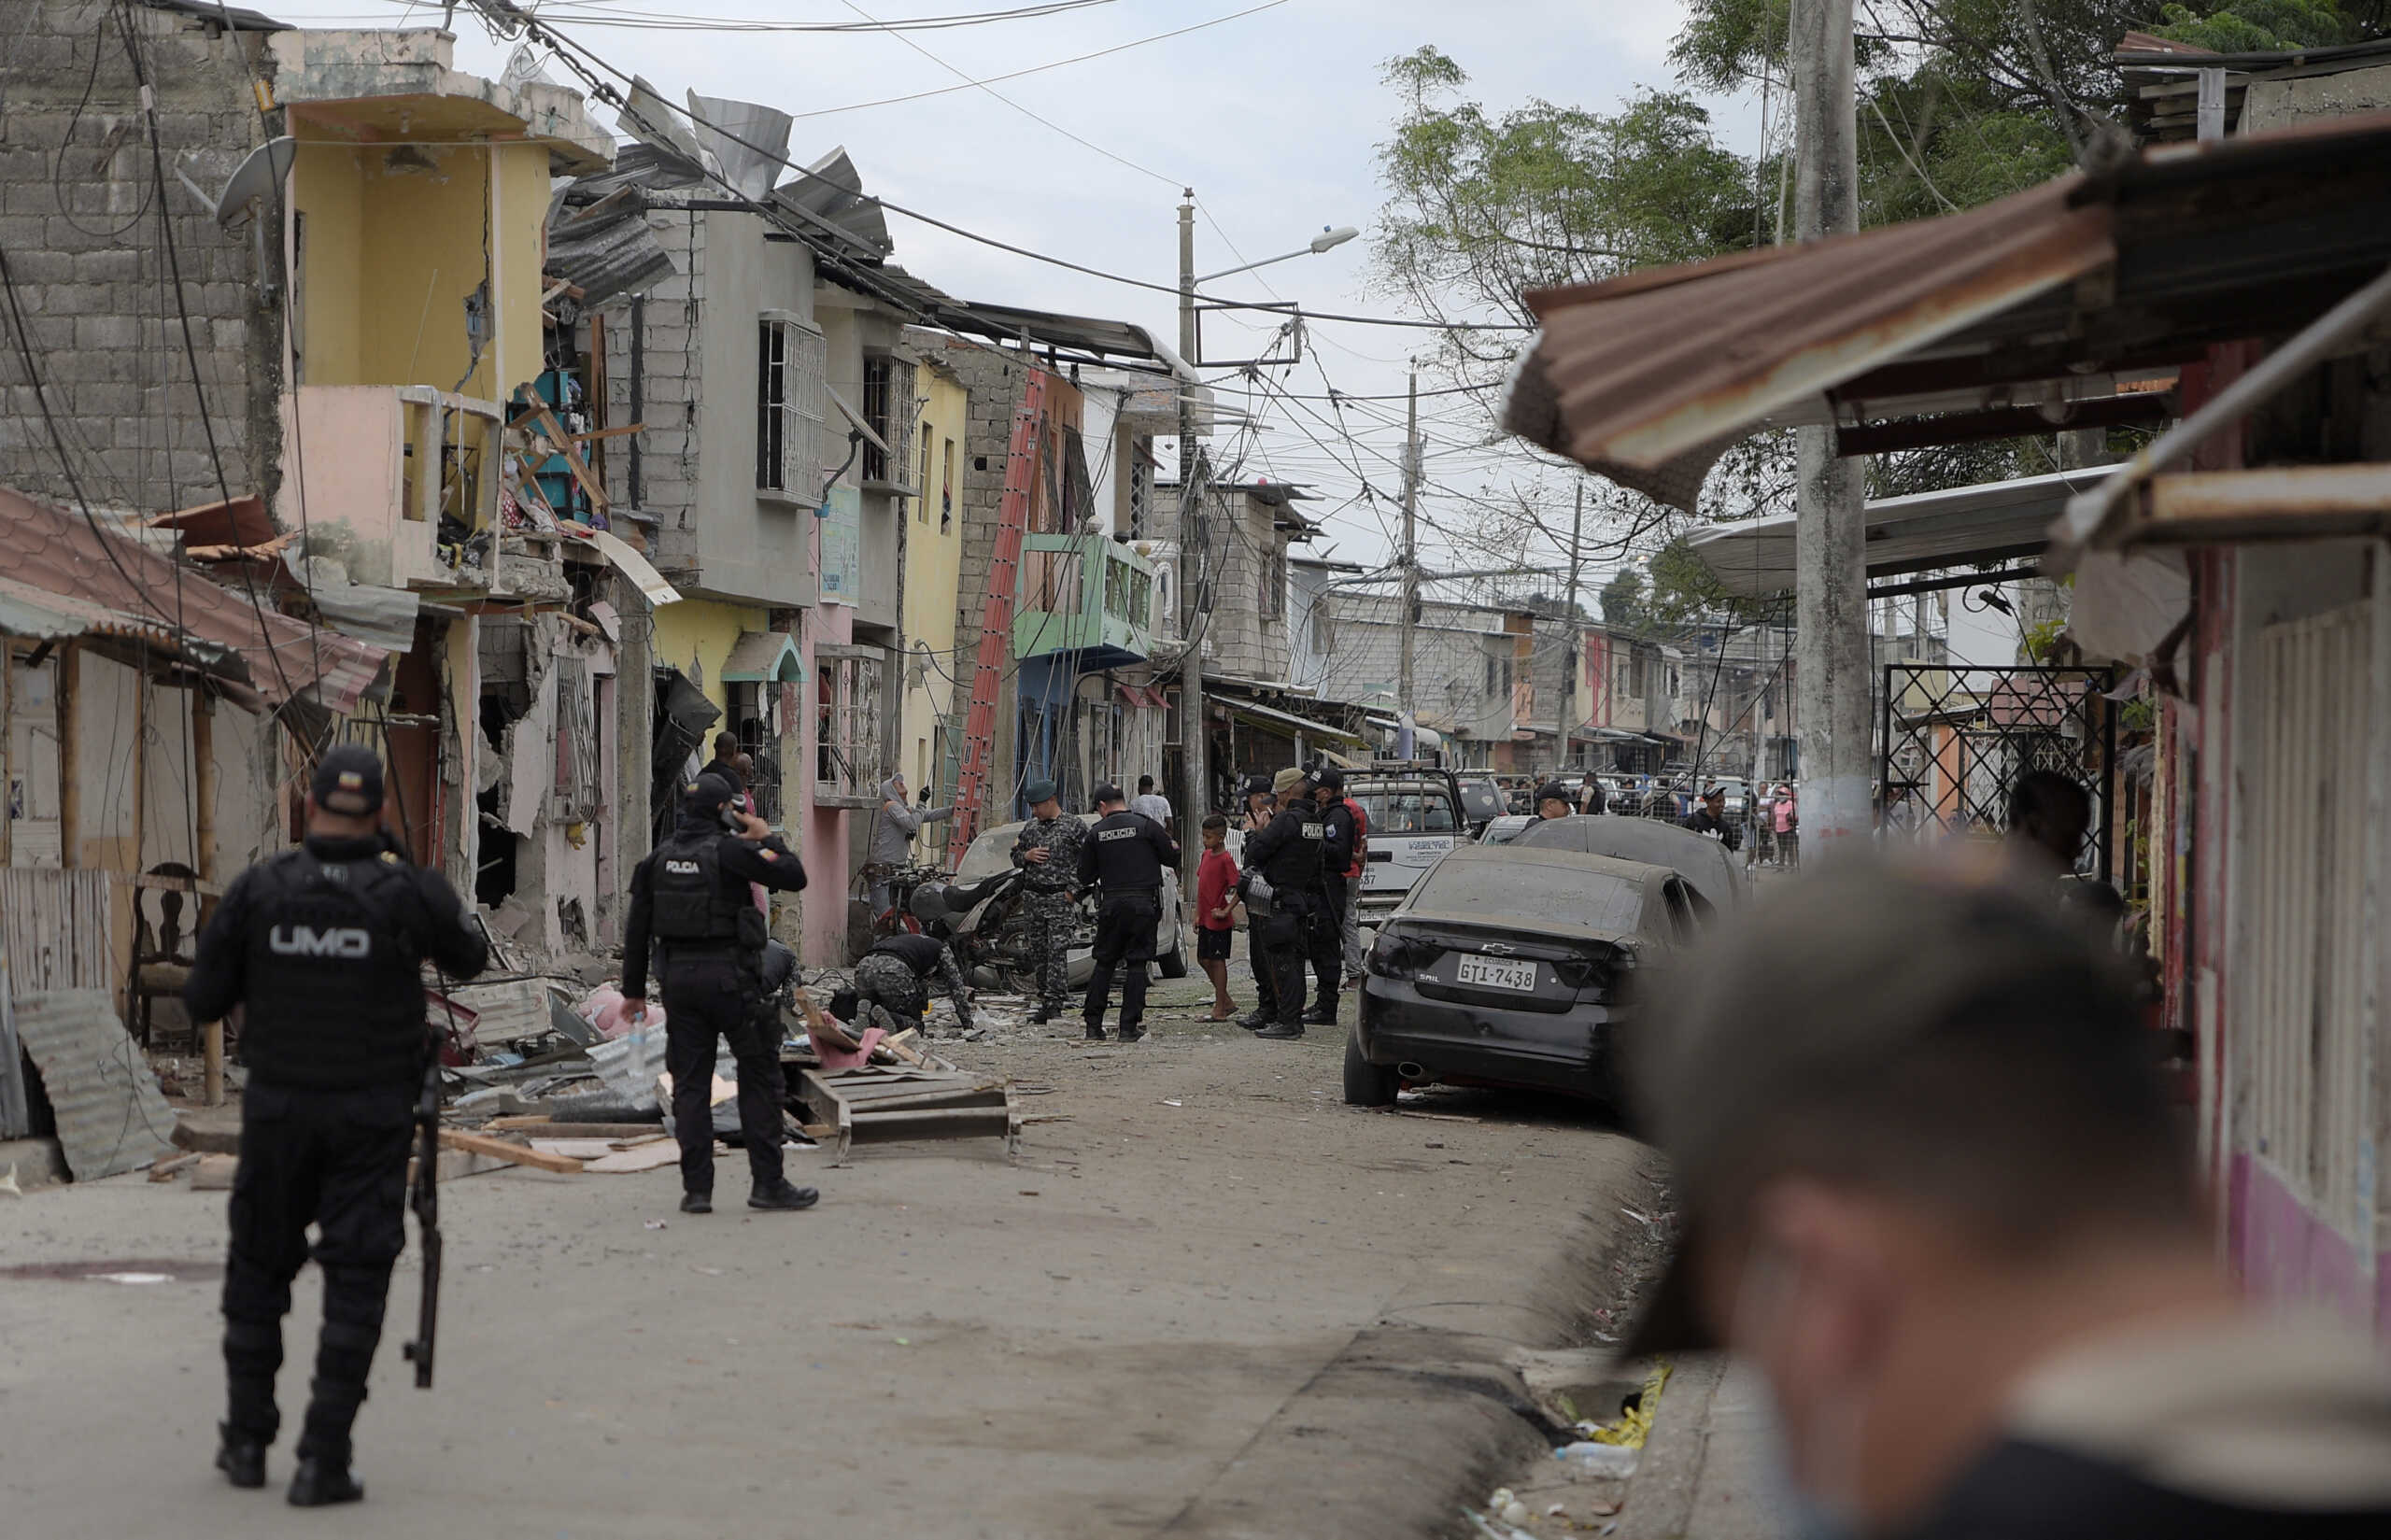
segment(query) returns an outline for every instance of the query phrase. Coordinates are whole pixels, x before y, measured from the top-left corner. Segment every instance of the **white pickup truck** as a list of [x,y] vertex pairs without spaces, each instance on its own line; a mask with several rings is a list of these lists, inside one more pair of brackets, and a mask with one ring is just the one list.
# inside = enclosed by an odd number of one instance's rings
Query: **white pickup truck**
[[1467,838],[1461,791],[1451,771],[1422,761],[1380,761],[1345,772],[1345,795],[1362,805],[1367,823],[1367,855],[1362,876],[1359,911],[1366,921],[1394,909],[1424,873]]

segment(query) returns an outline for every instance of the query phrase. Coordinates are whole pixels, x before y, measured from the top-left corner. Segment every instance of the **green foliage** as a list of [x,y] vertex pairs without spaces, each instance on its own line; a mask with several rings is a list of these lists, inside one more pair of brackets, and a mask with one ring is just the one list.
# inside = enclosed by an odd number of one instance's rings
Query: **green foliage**
[[1622,567],[1603,587],[1600,594],[1600,607],[1605,623],[1612,626],[1640,631],[1649,623],[1649,613],[1645,600],[1645,581],[1641,571],[1632,567]]
[[2333,0],[2236,0],[2228,7],[2204,12],[2175,3],[2162,7],[2163,24],[2148,28],[2154,35],[2224,53],[2258,52],[2327,46],[2356,40],[2362,23]]

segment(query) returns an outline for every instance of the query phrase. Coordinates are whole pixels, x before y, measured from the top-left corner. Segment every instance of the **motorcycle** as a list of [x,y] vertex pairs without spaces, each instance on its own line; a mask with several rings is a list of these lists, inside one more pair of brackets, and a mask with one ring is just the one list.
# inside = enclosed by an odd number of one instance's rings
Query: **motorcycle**
[[930,880],[915,885],[904,902],[905,912],[922,930],[945,941],[954,953],[965,979],[975,988],[1011,991],[1034,975],[1034,968],[1022,946],[1018,930],[1008,936],[1007,921],[1018,906],[1025,873],[1013,869],[968,882]]

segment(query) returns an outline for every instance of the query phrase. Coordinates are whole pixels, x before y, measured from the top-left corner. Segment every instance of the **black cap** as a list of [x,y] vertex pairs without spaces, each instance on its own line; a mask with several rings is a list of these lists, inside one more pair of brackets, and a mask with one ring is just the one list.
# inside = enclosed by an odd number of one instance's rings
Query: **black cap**
[[1092,804],[1099,807],[1116,802],[1123,802],[1126,799],[1121,788],[1115,784],[1106,782],[1097,784],[1091,795]]
[[318,763],[309,788],[315,804],[328,812],[351,816],[368,816],[380,811],[384,800],[383,769],[376,754],[362,745],[344,744],[332,749]]
[[684,788],[683,804],[687,811],[701,813],[714,813],[729,802],[736,794],[729,782],[718,774],[708,772],[700,775]]
[[1240,795],[1246,797],[1272,794],[1272,778],[1266,774],[1256,773],[1248,776],[1242,784]]
[[1341,792],[1344,783],[1343,773],[1337,768],[1323,765],[1313,771],[1311,777],[1316,785],[1335,791]]
[[1565,803],[1575,800],[1566,785],[1557,781],[1549,782],[1538,787],[1535,794],[1535,799],[1538,804],[1547,799],[1560,800]]

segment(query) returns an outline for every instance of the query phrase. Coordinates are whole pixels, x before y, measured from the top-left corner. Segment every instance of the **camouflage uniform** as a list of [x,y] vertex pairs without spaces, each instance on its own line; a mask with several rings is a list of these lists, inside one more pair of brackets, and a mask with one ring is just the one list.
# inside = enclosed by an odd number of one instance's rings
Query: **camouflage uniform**
[[[907,1026],[920,1027],[929,998],[929,985],[901,957],[877,953],[865,955],[856,965],[854,986],[860,1001],[877,1003],[898,1022],[898,1031]],[[961,1021],[968,1025],[970,1018],[965,983],[951,950],[941,947],[938,966],[938,985],[952,1000]]]
[[[1051,820],[1033,818],[1024,825],[1013,848],[1013,861],[1026,872],[1021,906],[1027,924],[1026,951],[1035,963],[1040,1005],[1052,1016],[1062,1016],[1070,1007],[1067,955],[1079,929],[1079,908],[1071,894],[1078,875],[1086,826],[1077,816],[1066,813]],[[1041,848],[1050,854],[1042,866],[1025,861],[1026,852]]]

